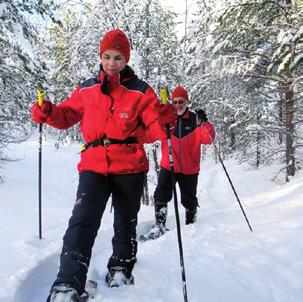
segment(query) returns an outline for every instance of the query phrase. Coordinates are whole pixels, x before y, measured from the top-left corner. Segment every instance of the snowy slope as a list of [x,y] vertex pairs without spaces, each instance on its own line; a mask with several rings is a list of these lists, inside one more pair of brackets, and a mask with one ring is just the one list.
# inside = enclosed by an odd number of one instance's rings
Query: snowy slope
[[[254,232],[250,232],[220,164],[215,163],[209,158],[202,166],[202,171],[199,178],[198,194],[200,205],[198,221],[195,225],[184,226],[184,210],[180,206],[184,256],[189,301],[220,302],[299,302],[303,300],[303,244],[301,239],[303,226],[303,175],[297,175],[288,185],[280,185],[270,180],[279,167],[270,167],[259,170],[253,170],[237,165],[232,160],[225,163],[240,197]],[[38,140],[34,138],[28,142],[12,147],[7,155],[20,160],[7,163],[5,183],[0,185],[1,200],[0,205],[1,234],[0,249],[0,302],[43,302],[56,275],[62,239],[73,205],[78,180],[76,166],[79,156],[79,145],[64,146],[55,152],[54,141],[48,140],[43,146],[43,240],[38,240],[38,195],[37,190]],[[174,302],[183,301],[181,275],[173,205],[170,204],[168,225],[171,231],[158,240],[139,244],[138,261],[134,271],[135,285],[121,288],[109,289],[103,283],[107,260],[111,253],[112,219],[109,202],[93,252],[90,275],[99,282],[99,292],[94,302],[108,301],[115,302],[121,301]],[[140,212],[138,234],[146,232],[153,220],[153,209],[143,205]]]

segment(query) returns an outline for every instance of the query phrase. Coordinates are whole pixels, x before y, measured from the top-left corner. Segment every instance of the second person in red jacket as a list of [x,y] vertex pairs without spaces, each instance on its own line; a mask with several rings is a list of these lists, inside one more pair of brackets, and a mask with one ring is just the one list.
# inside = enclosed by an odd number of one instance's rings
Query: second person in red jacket
[[[187,90],[178,85],[173,91],[171,96],[173,105],[178,113],[176,126],[171,136],[175,175],[175,179],[179,186],[181,195],[181,202],[185,209],[185,224],[194,223],[196,219],[198,202],[196,197],[198,180],[198,176],[200,169],[201,144],[210,144],[215,137],[215,132],[213,127],[207,118],[204,110],[200,109],[195,113],[189,110],[189,100]],[[160,171],[158,180],[158,184],[154,193],[154,202],[156,223],[147,235],[144,235],[142,239],[154,239],[164,234],[166,229],[167,207],[167,203],[172,199],[172,191],[171,176],[168,149],[168,143],[166,139],[161,139],[161,154]]]

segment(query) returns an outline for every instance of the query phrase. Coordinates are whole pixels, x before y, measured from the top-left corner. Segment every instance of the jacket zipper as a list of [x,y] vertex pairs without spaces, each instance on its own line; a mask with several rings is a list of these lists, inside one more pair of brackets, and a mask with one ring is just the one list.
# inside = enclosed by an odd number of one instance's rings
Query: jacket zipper
[[179,120],[178,134],[179,138],[178,136],[178,141],[179,157],[180,169],[180,173],[182,173],[182,164],[181,159],[182,161],[181,150],[181,140],[182,128],[181,130],[182,126],[182,118],[178,118]]

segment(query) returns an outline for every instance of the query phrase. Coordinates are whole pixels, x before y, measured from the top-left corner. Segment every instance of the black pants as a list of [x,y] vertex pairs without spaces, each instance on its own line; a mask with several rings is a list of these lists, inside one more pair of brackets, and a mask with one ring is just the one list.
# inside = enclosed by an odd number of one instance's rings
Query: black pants
[[117,266],[124,266],[131,272],[136,261],[137,246],[136,235],[137,217],[140,207],[140,199],[142,194],[143,188],[144,173],[121,175],[113,174],[106,176],[89,171],[85,171],[80,174],[77,197],[67,230],[63,239],[63,246],[60,261],[60,268],[54,285],[61,284],[68,284],[75,288],[79,294],[83,293],[85,285],[87,273],[93,246],[107,202],[111,194],[114,211],[114,236],[112,239],[113,252],[108,262],[108,267]]
[[[198,205],[196,194],[197,190],[198,174],[189,174],[175,173],[175,180],[178,184],[180,189],[181,197],[181,202],[184,207],[189,210],[195,209]],[[171,171],[161,168],[159,173],[158,184],[154,193],[154,198],[155,202],[163,205],[164,207],[172,198],[172,194]]]

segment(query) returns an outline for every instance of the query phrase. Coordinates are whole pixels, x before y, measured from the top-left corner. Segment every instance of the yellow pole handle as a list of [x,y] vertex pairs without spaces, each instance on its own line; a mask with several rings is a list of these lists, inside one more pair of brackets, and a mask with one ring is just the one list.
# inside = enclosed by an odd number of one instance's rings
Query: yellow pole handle
[[162,88],[160,88],[160,93],[161,103],[164,105],[166,105],[168,102],[169,95],[168,88],[166,87]]
[[44,94],[42,90],[40,89],[38,89],[38,94],[37,92],[38,98],[38,103],[40,107],[43,105],[44,99]]

